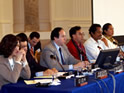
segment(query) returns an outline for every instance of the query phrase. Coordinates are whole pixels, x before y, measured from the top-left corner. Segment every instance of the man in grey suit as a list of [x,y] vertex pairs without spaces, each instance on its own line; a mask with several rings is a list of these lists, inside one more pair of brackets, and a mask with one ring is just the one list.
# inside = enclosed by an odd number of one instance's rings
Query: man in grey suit
[[50,68],[55,68],[60,71],[71,70],[76,70],[80,68],[83,68],[90,62],[86,61],[81,62],[81,61],[74,58],[70,53],[67,48],[65,44],[66,40],[65,30],[64,32],[63,28],[59,27],[55,28],[51,33],[51,42],[43,49],[40,60],[40,64],[43,66]]

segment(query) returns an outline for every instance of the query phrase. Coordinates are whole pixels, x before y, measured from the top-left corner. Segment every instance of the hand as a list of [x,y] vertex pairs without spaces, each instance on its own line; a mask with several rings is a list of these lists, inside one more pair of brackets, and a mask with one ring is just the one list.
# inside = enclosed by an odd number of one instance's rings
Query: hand
[[82,61],[84,62],[86,67],[91,64],[87,61]]
[[55,68],[50,69],[56,74],[57,72],[58,74],[58,70]]
[[78,70],[80,68],[85,68],[86,64],[85,66],[85,62],[80,62],[74,65],[74,70]]
[[27,61],[26,56],[26,52],[24,51],[21,61],[24,62],[26,62]]
[[20,49],[15,57],[15,61],[17,61],[21,62],[22,58],[24,55],[25,51],[21,49],[21,51]]
[[82,61],[85,63],[85,67],[89,69],[91,69],[92,66],[90,62],[86,61]]
[[52,69],[48,69],[44,71],[43,74],[44,75],[54,75],[54,71],[50,70]]

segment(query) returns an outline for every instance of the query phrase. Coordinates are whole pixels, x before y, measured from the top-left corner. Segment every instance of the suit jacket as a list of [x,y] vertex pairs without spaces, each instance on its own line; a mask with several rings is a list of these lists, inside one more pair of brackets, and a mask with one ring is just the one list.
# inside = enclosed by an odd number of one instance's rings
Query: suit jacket
[[[72,41],[71,39],[67,44],[68,49],[69,51],[76,59],[80,60],[80,55],[77,48],[76,47]],[[85,61],[89,60],[87,58],[85,49],[83,45],[82,46],[83,50],[82,48],[83,52],[82,56],[83,56]]]
[[41,42],[39,41],[34,47],[34,53],[37,49],[41,49],[39,50],[42,51]]
[[19,64],[15,62],[14,61],[15,66],[14,64],[14,69],[12,70],[9,63],[8,59],[3,57],[4,56],[0,55],[0,89],[2,85],[10,83],[16,83],[19,77],[22,77],[24,79],[29,79],[30,77],[30,69],[28,65],[26,65],[25,67],[21,67],[23,66]]
[[47,70],[48,68],[42,66],[36,62],[36,61],[31,54],[30,51],[29,46],[27,52],[26,57],[31,71],[31,77],[34,77],[36,72],[43,71]]
[[[60,71],[63,70],[62,68],[63,67],[65,71],[66,70],[69,70],[69,65],[78,63],[80,61],[78,60],[77,60],[71,55],[66,46],[66,45],[61,46],[62,52],[63,52],[63,56],[65,63],[65,65],[62,65],[62,67],[61,66],[58,61],[59,61],[59,55],[57,50],[55,46],[53,41],[51,41],[50,44],[49,44],[43,49],[40,59],[40,64],[43,66],[50,68],[55,68]],[[50,56],[52,55],[55,56],[56,60],[51,58]]]

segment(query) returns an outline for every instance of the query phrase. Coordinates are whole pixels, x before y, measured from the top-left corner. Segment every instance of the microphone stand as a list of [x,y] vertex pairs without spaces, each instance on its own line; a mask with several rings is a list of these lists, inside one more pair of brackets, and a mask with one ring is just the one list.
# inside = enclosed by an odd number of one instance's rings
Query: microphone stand
[[57,61],[57,62],[61,67],[64,72],[65,72],[65,70],[61,63],[59,61],[54,55],[50,55],[50,58]]

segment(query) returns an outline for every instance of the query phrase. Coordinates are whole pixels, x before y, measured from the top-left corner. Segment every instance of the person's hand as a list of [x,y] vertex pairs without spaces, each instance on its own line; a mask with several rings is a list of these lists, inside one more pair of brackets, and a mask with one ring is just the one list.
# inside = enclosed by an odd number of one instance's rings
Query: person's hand
[[86,64],[85,66],[85,62],[80,62],[74,65],[74,70],[78,70],[80,68],[85,68]]
[[44,75],[54,75],[55,74],[54,71],[50,70],[52,69],[48,69],[44,71],[43,74]]
[[54,72],[54,74],[58,73],[58,70],[55,68],[50,69]]
[[24,50],[23,55],[21,61],[24,62],[26,62],[27,61],[26,56],[26,52]]
[[17,61],[21,62],[22,59],[25,53],[26,52],[22,49],[20,50],[19,50],[15,57],[15,61]]
[[84,65],[87,66],[91,64],[87,61],[82,61],[86,64]]
[[85,67],[89,69],[91,69],[92,66],[90,62],[86,61],[82,61],[85,63]]

